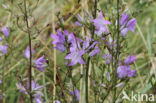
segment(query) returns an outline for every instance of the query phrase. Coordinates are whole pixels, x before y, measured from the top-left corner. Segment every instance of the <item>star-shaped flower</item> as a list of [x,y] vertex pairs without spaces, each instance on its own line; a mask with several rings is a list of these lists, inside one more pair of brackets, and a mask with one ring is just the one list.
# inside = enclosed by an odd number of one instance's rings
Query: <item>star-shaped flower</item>
[[137,19],[133,18],[132,19],[128,21],[129,15],[127,14],[126,16],[126,13],[123,13],[121,18],[119,22],[119,23],[121,27],[120,28],[121,32],[121,36],[126,36],[126,35],[128,31],[132,31],[134,35],[135,31],[136,20]]
[[57,36],[56,34],[51,34],[51,36],[53,39],[53,40],[52,44],[55,45],[53,44],[57,45],[53,48],[55,48],[61,52],[64,52],[66,50],[65,43],[65,36],[58,28],[57,32]]
[[8,37],[10,33],[10,31],[8,27],[4,27],[2,28],[1,29],[1,30],[4,35],[4,36]]
[[93,20],[94,25],[96,28],[95,34],[96,34],[100,37],[102,37],[102,34],[105,34],[103,33],[108,34],[109,33],[107,27],[106,26],[107,24],[111,24],[111,22],[106,20],[105,21],[102,13],[101,11],[99,14],[99,17]]
[[46,60],[43,58],[46,56],[43,55],[42,57],[38,58],[35,62],[35,64],[38,70],[40,71],[44,71],[44,69],[42,68],[46,67]]

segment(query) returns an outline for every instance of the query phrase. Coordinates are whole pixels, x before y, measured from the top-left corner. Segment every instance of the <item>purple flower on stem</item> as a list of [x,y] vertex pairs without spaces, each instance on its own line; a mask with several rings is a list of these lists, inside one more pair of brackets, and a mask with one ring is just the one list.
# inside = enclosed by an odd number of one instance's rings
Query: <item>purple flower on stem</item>
[[133,63],[135,61],[136,57],[137,56],[130,55],[129,57],[125,59],[124,63],[127,65]]
[[103,33],[108,34],[108,30],[106,26],[106,24],[111,24],[111,22],[106,20],[105,21],[102,13],[101,11],[99,14],[99,17],[93,20],[94,25],[96,28],[95,34],[96,33],[99,37],[103,37],[102,36]]
[[2,95],[0,93],[0,101],[2,99]]
[[86,37],[86,41],[83,41],[83,50],[87,49],[90,45],[91,40],[87,35]]
[[82,26],[83,25],[79,22],[77,20],[74,24],[78,26]]
[[44,71],[44,69],[42,68],[46,67],[46,63],[45,65],[46,61],[44,58],[44,54],[42,57],[38,58],[35,62],[35,64],[38,70],[40,71]]
[[103,54],[102,57],[106,59],[106,64],[109,64],[112,60],[112,55],[108,53],[109,54]]
[[2,36],[1,38],[0,36],[0,43],[3,39]]
[[62,103],[58,100],[56,100],[56,103]]
[[96,55],[100,53],[100,50],[98,46],[97,46],[93,49],[95,50],[93,50],[89,53],[89,57],[90,55],[91,57]]
[[74,91],[70,91],[70,94],[75,97],[76,97],[76,100],[79,101],[79,97],[80,93],[76,88]]
[[68,54],[65,58],[66,59],[71,59],[71,63],[69,64],[68,65],[68,66],[72,66],[78,63],[82,64],[86,64],[85,63],[81,56],[86,52],[83,50],[81,51],[74,51]]
[[18,88],[20,92],[24,94],[25,94],[29,93],[27,92],[27,88],[25,88],[21,83],[17,83],[19,84],[16,84],[17,90]]
[[[34,103],[43,103],[43,101],[42,97],[44,96],[42,92],[43,86],[40,86],[34,79],[31,83],[31,87],[34,101],[36,102]],[[29,92],[28,93],[29,87],[29,82],[26,87],[24,86],[20,83],[19,83],[17,84],[16,85],[20,92],[25,93],[23,94],[28,94]]]
[[129,15],[127,14],[126,16],[126,13],[123,13],[121,18],[119,22],[119,23],[121,27],[120,28],[121,32],[121,36],[126,36],[126,35],[128,31],[132,31],[134,35],[135,31],[136,20],[137,19],[133,18],[132,19],[128,21]]
[[[30,47],[28,45],[25,51],[24,50],[24,55],[26,58],[30,58]],[[36,51],[32,50],[32,54],[33,53]]]
[[57,46],[53,48],[55,48],[61,52],[64,52],[66,50],[65,43],[65,36],[58,28],[57,32],[57,36],[56,34],[51,34],[51,38],[52,37],[54,41],[51,43],[56,45]]
[[127,77],[129,77],[136,76],[135,72],[136,74],[136,70],[132,70],[130,69],[130,65],[123,65],[125,66],[121,65],[117,68],[117,73],[119,78],[121,79]]
[[68,65],[68,66],[72,66],[78,63],[83,64],[85,64],[84,59],[83,61],[82,57],[85,52],[85,50],[81,50],[80,42],[82,42],[82,40],[76,37],[75,37],[73,33],[70,33],[68,36],[68,42],[70,45],[70,53],[66,55],[68,56],[65,57],[65,59],[71,59],[71,63],[69,64]]
[[1,30],[4,35],[4,36],[8,37],[10,33],[9,28],[8,27],[4,27],[2,28],[1,29]]
[[5,45],[0,45],[0,51],[3,53],[1,54],[0,55],[7,54],[8,45],[3,46]]
[[0,84],[2,84],[2,81],[0,79]]

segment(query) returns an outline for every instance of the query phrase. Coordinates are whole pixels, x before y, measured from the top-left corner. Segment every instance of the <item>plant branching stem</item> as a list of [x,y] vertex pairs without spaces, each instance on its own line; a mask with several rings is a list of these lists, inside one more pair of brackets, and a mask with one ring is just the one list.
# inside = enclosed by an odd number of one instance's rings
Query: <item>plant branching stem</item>
[[[86,76],[85,81],[86,82],[85,85],[86,83],[85,88],[86,96],[85,94],[86,103],[89,103],[88,96],[88,81],[89,67],[90,59],[92,58],[88,57],[86,67],[87,65],[86,72]],[[94,9],[93,18],[95,19],[96,18],[97,6],[97,0],[95,0],[94,3]],[[92,33],[91,39],[92,38],[93,40],[94,36],[95,28],[93,24]]]
[[120,33],[119,26],[119,0],[117,0],[117,51],[115,55],[115,67],[114,71],[115,69],[114,75],[115,73],[114,78],[114,83],[113,88],[114,86],[113,93],[114,91],[113,96],[113,103],[117,102],[116,101],[116,87],[115,86],[117,81],[116,76],[116,71],[118,63],[118,58],[120,49],[119,51],[120,48],[118,47],[120,46],[119,43],[120,38],[119,37]]
[[31,40],[31,33],[29,25],[28,16],[27,9],[26,0],[24,0],[24,12],[25,10],[24,14],[26,23],[28,36],[29,40],[29,49],[30,53],[29,64],[29,93],[30,99],[30,103],[33,103],[33,99],[31,87],[32,73],[32,53]]

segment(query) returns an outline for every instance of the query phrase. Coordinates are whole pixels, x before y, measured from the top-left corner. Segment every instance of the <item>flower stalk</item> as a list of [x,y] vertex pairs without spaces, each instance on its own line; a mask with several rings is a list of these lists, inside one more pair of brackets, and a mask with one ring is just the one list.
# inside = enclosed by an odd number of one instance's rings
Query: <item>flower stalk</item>
[[29,41],[29,48],[30,52],[29,65],[29,69],[28,73],[29,71],[28,77],[29,75],[29,93],[30,99],[30,103],[33,103],[33,99],[31,87],[32,83],[31,85],[32,75],[32,52],[31,39],[31,33],[29,25],[28,16],[27,9],[26,0],[24,0],[24,13],[26,24],[27,30]]
[[[91,59],[89,56],[87,61],[86,68],[87,66],[86,71],[86,76],[85,81],[86,83],[85,88],[86,96],[85,94],[86,102],[87,103],[89,103],[88,96],[88,80],[89,76],[88,78],[89,74],[89,68],[90,64],[89,66],[90,62],[90,58]],[[94,11],[93,18],[95,19],[96,18],[97,6],[97,0],[95,0],[94,3]],[[92,33],[91,39],[95,38],[94,37],[95,27],[93,24]]]
[[117,81],[116,78],[117,74],[116,71],[118,64],[118,59],[119,53],[120,49],[119,51],[120,47],[119,48],[120,44],[119,46],[120,35],[120,31],[119,20],[119,0],[117,0],[117,51],[115,55],[115,67],[114,71],[115,69],[114,74],[114,78],[113,87],[114,85],[113,94],[113,103],[117,102],[116,101],[116,87],[115,86]]
[[[53,56],[54,54],[53,58],[54,62],[53,69],[54,67],[54,71],[53,74],[54,72],[53,76],[54,74],[53,78],[54,82],[53,85],[54,83],[53,88],[53,103],[57,102],[55,101],[56,97],[56,72],[57,74],[56,65],[56,49],[54,49]],[[55,17],[55,9],[54,11],[55,5],[55,0],[53,0],[52,4],[53,8],[53,10],[52,14],[53,12],[52,17],[53,23],[53,27],[52,28],[54,34],[55,32],[55,21],[54,23]]]

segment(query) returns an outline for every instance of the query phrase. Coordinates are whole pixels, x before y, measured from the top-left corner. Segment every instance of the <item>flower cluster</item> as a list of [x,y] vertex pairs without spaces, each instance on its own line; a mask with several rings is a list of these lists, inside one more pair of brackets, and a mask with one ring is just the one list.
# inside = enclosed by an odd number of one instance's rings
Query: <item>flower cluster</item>
[[[36,60],[35,61],[35,67],[40,71],[44,71],[43,67],[44,69],[47,65],[46,64],[45,56],[44,55],[40,57]],[[30,47],[28,45],[25,51],[24,50],[24,55],[27,59],[30,58]],[[33,54],[35,51],[34,49],[31,50]]]
[[72,61],[68,64],[68,66],[72,66],[78,63],[83,64],[85,64],[85,60],[84,62],[82,55],[83,57],[83,55],[88,53],[89,56],[94,56],[98,54],[99,54],[100,50],[97,45],[98,43],[99,45],[99,42],[89,39],[91,38],[86,37],[86,40],[83,40],[75,36],[74,33],[70,32],[72,33],[69,34],[66,29],[63,34],[60,30],[57,30],[57,35],[55,34],[51,34],[51,37],[55,40],[51,43],[56,45],[57,46],[53,48],[55,48],[61,52],[64,52],[66,49],[69,53],[66,55],[65,59],[68,59]]
[[136,74],[136,70],[131,70],[130,68],[130,64],[132,64],[135,60],[136,56],[130,55],[129,57],[125,59],[124,64],[122,64],[120,63],[118,68],[117,69],[117,73],[119,78],[121,79],[125,77],[129,77],[136,76],[135,72]]
[[44,71],[44,69],[42,68],[46,67],[46,60],[43,58],[46,56],[43,55],[42,57],[38,58],[35,62],[35,64],[38,70],[40,71]]
[[[86,63],[84,59],[82,58],[84,58],[86,54],[91,57],[95,56],[101,52],[102,52],[99,47],[102,46],[98,44],[106,43],[103,45],[105,45],[108,51],[107,53],[102,55],[102,57],[106,59],[106,64],[110,64],[112,62],[116,62],[114,61],[116,60],[112,61],[112,53],[116,53],[116,46],[117,48],[116,40],[113,40],[111,36],[107,36],[106,38],[102,35],[109,35],[110,32],[109,31],[107,25],[109,25],[112,23],[109,21],[105,20],[102,12],[99,12],[99,16],[96,18],[94,20],[92,16],[89,16],[89,20],[87,20],[87,18],[86,17],[84,21],[80,15],[77,16],[78,21],[74,24],[81,26],[79,27],[85,26],[84,24],[89,21],[90,23],[94,25],[96,29],[95,32],[96,35],[102,39],[95,41],[87,36],[86,35],[86,40],[80,39],[80,38],[75,36],[73,32],[69,34],[67,30],[66,30],[63,32],[60,31],[62,30],[57,30],[57,34],[51,34],[51,36],[53,39],[52,45],[53,44],[55,44],[55,48],[61,52],[63,52],[67,51],[67,56],[66,54],[65,59],[71,60],[70,63],[68,61],[68,66],[72,66],[78,64],[76,63],[84,64]],[[120,30],[121,36],[124,36],[125,37],[128,31],[132,31],[134,35],[135,31],[136,20],[137,19],[133,18],[129,20],[129,15],[124,12],[122,15],[121,19],[119,20]],[[136,76],[135,71],[130,69],[130,64],[134,62],[135,60],[135,56],[132,56],[131,54],[131,56],[127,58],[124,62],[124,64],[119,63],[119,67],[117,69],[117,73],[119,78],[121,79],[125,77],[129,77]],[[114,50],[114,52],[111,51]]]
[[[42,97],[44,96],[42,92],[43,86],[40,86],[34,79],[31,83],[31,90],[32,90],[33,98],[35,102],[36,103],[42,103],[44,101]],[[30,94],[29,93],[29,86],[30,84],[28,83],[27,82],[27,86],[25,86],[20,83],[16,84],[16,85],[20,92],[26,95]]]
[[121,18],[119,22],[119,23],[121,27],[120,28],[121,32],[121,36],[126,36],[126,35],[128,31],[132,31],[134,35],[135,31],[136,20],[137,19],[133,18],[132,19],[128,21],[129,17],[128,13],[126,16],[126,13],[123,13]]
[[79,101],[79,97],[80,93],[79,90],[75,89],[74,91],[70,91],[70,93],[75,99],[76,97],[76,101]]
[[102,13],[101,11],[99,14],[99,17],[93,20],[93,22],[96,28],[95,34],[96,34],[100,37],[102,37],[102,34],[105,34],[103,33],[108,34],[109,33],[107,28],[106,25],[107,24],[111,24],[111,22],[106,20],[105,21]]
[[[8,44],[6,42],[5,44],[5,40],[4,42],[2,37],[0,37],[0,42],[1,42],[5,45],[0,44],[0,56],[7,54],[8,50],[7,52],[8,48]],[[10,31],[8,27],[5,27],[1,28],[1,31],[5,37],[8,37],[10,33]]]
[[[30,47],[28,45],[25,51],[24,50],[24,55],[26,58],[30,58]],[[33,54],[35,51],[35,50],[31,50]]]

